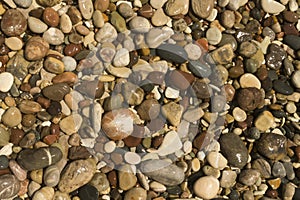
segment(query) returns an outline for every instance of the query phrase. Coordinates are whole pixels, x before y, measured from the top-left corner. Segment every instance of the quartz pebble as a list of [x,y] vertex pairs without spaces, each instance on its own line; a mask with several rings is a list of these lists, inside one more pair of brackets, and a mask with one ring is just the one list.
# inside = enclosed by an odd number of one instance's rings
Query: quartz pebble
[[210,165],[215,168],[221,170],[225,168],[227,164],[227,161],[225,157],[221,154],[217,152],[211,152],[207,155],[207,159]]
[[254,87],[258,89],[262,88],[261,87],[261,84],[258,78],[254,75],[250,73],[247,73],[243,74],[240,78],[240,86],[243,88]]
[[262,0],[261,3],[261,5],[264,11],[270,13],[270,14],[274,14],[282,12],[285,8],[285,6],[278,2],[273,0]]
[[20,183],[17,178],[13,175],[10,174],[0,175],[0,191],[2,191],[0,197],[2,199],[6,199],[14,197],[19,191],[20,187]]
[[52,27],[50,28],[46,31],[43,34],[43,39],[49,43],[49,44],[54,45],[59,45],[63,43],[64,41],[64,36],[63,32],[59,29]]
[[210,199],[214,198],[217,194],[219,190],[219,180],[212,176],[205,176],[200,178],[194,183],[194,184],[193,188],[196,195],[201,198],[206,199]]
[[7,72],[4,72],[0,74],[0,91],[3,92],[8,92],[11,88],[14,82],[14,77],[11,73]]

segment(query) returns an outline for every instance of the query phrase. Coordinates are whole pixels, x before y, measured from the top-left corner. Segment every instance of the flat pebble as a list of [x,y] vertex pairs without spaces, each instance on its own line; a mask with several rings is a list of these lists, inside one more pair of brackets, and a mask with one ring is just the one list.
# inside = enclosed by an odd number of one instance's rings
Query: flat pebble
[[67,14],[63,14],[62,16],[61,14],[60,21],[60,28],[63,33],[70,33],[72,29],[73,28],[71,19],[70,18]]
[[44,33],[47,29],[48,28],[47,24],[44,23],[44,22],[37,18],[33,17],[29,17],[28,20],[28,26],[32,32],[40,34],[40,33]]
[[48,30],[43,33],[43,37],[49,44],[54,45],[59,45],[63,43],[64,41],[64,36],[63,32],[59,29],[52,27],[48,29]]
[[252,168],[258,170],[263,178],[270,178],[271,176],[271,167],[269,163],[265,160],[261,158],[257,159],[252,162]]
[[161,111],[162,109],[162,113],[173,126],[178,126],[181,120],[181,119],[183,112],[183,107],[177,103],[171,102],[167,104],[163,106],[162,105]]
[[141,158],[137,153],[131,152],[126,152],[124,156],[125,161],[129,164],[134,165],[136,165],[140,163],[141,162]]
[[15,107],[11,107],[6,110],[6,111],[2,116],[2,120],[3,124],[4,124],[9,127],[14,127],[21,123],[22,119],[22,115],[19,109]]
[[117,37],[117,30],[109,23],[105,23],[103,27],[97,32],[96,32],[95,36],[95,40],[98,42],[102,43],[103,42],[113,42]]
[[223,170],[222,172],[222,176],[220,180],[220,186],[226,188],[230,188],[235,184],[237,176],[236,172],[228,170]]
[[211,13],[214,7],[214,1],[212,0],[204,1],[206,2],[199,0],[192,0],[191,2],[191,6],[193,10],[196,15],[202,18],[208,18]]
[[37,3],[42,6],[47,7],[51,7],[56,5],[60,3],[62,1],[60,0],[50,0],[52,1],[46,0],[37,0]]
[[284,167],[283,163],[279,162],[275,162],[272,167],[272,174],[275,178],[276,177],[282,178],[286,176],[286,171]]
[[138,187],[134,188],[133,188],[125,193],[124,200],[142,200],[147,198],[147,193],[145,189]]
[[103,14],[98,10],[94,11],[94,12],[92,17],[94,25],[99,28],[103,27],[105,22],[104,21]]
[[134,17],[129,23],[129,26],[131,30],[136,32],[145,33],[149,31],[150,27],[150,23],[146,18],[138,16]]
[[14,82],[14,77],[11,73],[7,72],[4,72],[0,74],[0,91],[3,92],[8,92],[11,88]]
[[206,33],[206,37],[209,43],[213,45],[215,45],[219,44],[222,38],[222,34],[220,30],[218,28],[214,27],[210,28],[209,28]]
[[270,13],[270,14],[274,14],[282,12],[285,8],[285,6],[278,2],[273,0],[262,0],[261,3],[261,5],[264,11]]
[[34,193],[34,197],[33,195],[32,200],[38,200],[42,199],[47,200],[52,200],[54,196],[54,189],[50,187],[44,187]]
[[61,101],[64,97],[64,96],[70,92],[70,87],[65,83],[58,83],[56,84],[55,84],[48,86],[44,88],[43,88],[42,92],[44,96],[52,100],[57,101]]
[[27,171],[21,168],[15,160],[10,160],[9,163],[9,167],[10,169],[13,173],[18,179],[18,180],[23,181],[27,178]]
[[221,170],[225,168],[227,164],[227,160],[221,153],[215,152],[210,152],[207,156],[207,160],[211,166],[217,169],[220,169]]
[[219,190],[219,180],[212,176],[205,176],[200,178],[194,183],[194,184],[193,188],[196,195],[201,198],[206,199],[210,199],[214,198],[217,194]]
[[106,174],[102,173],[96,172],[93,177],[89,183],[90,184],[94,186],[99,192],[101,194],[105,193],[110,188],[110,184],[107,178]]
[[217,64],[227,64],[231,62],[234,56],[233,48],[231,44],[226,44],[221,47],[220,47],[212,52],[211,55],[213,59],[216,63]]
[[247,115],[245,111],[238,107],[235,107],[232,112],[233,116],[236,121],[241,122],[245,121],[247,119]]
[[92,0],[79,0],[78,3],[80,11],[84,19],[88,20],[91,19],[93,14],[94,8]]
[[62,131],[68,135],[70,135],[77,132],[79,129],[82,123],[82,119],[81,115],[77,114],[73,114],[73,115],[68,116],[62,119],[59,124]]
[[12,51],[16,51],[22,49],[23,45],[23,44],[22,40],[17,37],[10,37],[5,39],[5,43],[9,49],[14,50]]
[[48,167],[47,167],[43,175],[44,175],[43,178],[45,185],[49,187],[54,187],[59,183],[60,177],[60,172],[59,168],[55,165],[53,165]]
[[258,78],[254,75],[250,73],[247,73],[243,74],[240,78],[240,86],[243,88],[254,87],[258,89],[262,88],[261,87],[261,84]]
[[263,132],[264,132],[270,128],[271,128],[273,124],[275,121],[273,116],[271,112],[267,111],[265,111],[259,115],[256,119],[254,124],[257,129]]

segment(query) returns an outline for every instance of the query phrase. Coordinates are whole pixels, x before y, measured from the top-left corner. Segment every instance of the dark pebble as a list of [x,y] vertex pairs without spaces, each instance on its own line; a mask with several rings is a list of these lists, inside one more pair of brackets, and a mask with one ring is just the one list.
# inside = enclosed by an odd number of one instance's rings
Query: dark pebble
[[232,190],[229,195],[228,194],[229,199],[234,200],[239,200],[240,195],[236,190]]
[[70,88],[67,83],[57,83],[59,84],[54,84],[43,88],[42,92],[44,96],[52,100],[57,101],[61,101],[64,97],[64,96],[70,92]]
[[178,186],[170,186],[172,187],[167,187],[167,192],[170,194],[177,195],[182,193],[182,191],[180,187]]
[[300,49],[300,37],[295,35],[287,35],[286,37],[285,35],[283,42],[290,46],[292,49],[296,50],[296,51]]
[[192,88],[195,94],[198,99],[203,99],[210,98],[211,94],[212,94],[212,90],[211,89],[206,83],[202,82],[198,79],[196,79],[192,86]]
[[257,159],[252,162],[252,168],[258,170],[263,178],[270,178],[271,176],[271,167],[269,163],[265,160],[261,158]]
[[177,64],[181,64],[187,61],[188,60],[188,56],[186,52],[183,47],[173,44],[162,44],[156,49],[157,55],[166,60],[171,61]]
[[53,116],[54,116],[58,115],[61,111],[62,108],[60,103],[56,101],[52,101],[50,105],[47,109],[47,112]]
[[188,69],[196,76],[200,78],[202,78],[209,77],[211,73],[211,68],[207,65],[208,64],[202,63],[199,61],[189,61],[188,65]]
[[9,164],[9,160],[8,159],[5,155],[1,155],[0,158],[0,169],[4,169],[8,168]]
[[88,184],[84,186],[80,188],[79,187],[78,197],[79,195],[80,199],[89,200],[97,200],[98,198],[99,193],[97,189],[93,186]]
[[264,102],[264,99],[259,89],[255,88],[242,88],[244,89],[240,89],[237,96],[237,101],[239,105],[243,110],[248,111],[252,111]]
[[6,34],[8,36],[18,36],[22,34],[26,30],[27,26],[27,21],[23,14],[20,11],[16,9],[8,9],[4,14],[2,17],[1,24],[1,29],[5,35]]
[[273,83],[273,89],[277,92],[285,95],[289,95],[293,93],[294,91],[294,89],[286,82],[282,80],[275,80]]
[[261,134],[259,130],[255,127],[250,127],[252,128],[247,129],[245,133],[247,138],[252,139],[258,140],[260,138]]
[[86,147],[82,146],[72,146],[69,150],[68,158],[71,160],[86,159],[88,159],[90,156],[90,154]]

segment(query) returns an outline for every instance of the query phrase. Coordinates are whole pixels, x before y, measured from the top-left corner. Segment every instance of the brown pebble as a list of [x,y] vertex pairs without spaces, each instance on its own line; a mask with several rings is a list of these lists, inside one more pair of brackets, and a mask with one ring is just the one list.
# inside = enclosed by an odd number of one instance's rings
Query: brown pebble
[[14,144],[14,145],[18,145],[22,138],[23,138],[25,134],[23,130],[19,129],[10,129],[10,142]]
[[106,11],[108,9],[110,2],[109,0],[95,0],[94,5],[94,6],[96,10],[100,10],[102,12]]
[[1,29],[5,35],[6,34],[8,36],[18,36],[25,32],[27,28],[27,21],[23,14],[18,10],[16,9],[8,9],[4,14],[2,17],[1,24]]
[[151,72],[148,74],[147,79],[153,83],[158,85],[162,85],[164,81],[165,77],[165,74],[162,72],[156,71],[152,71],[154,72]]
[[81,13],[80,12],[75,6],[71,6],[68,10],[67,13],[69,16],[72,22],[72,24],[76,24],[80,22],[82,19]]
[[49,45],[43,38],[38,36],[33,36],[35,37],[30,38],[26,44],[25,51],[25,58],[31,61],[34,61],[39,60],[43,58],[47,55],[49,49]]
[[69,150],[68,158],[72,160],[85,159],[86,159],[90,157],[90,154],[86,147],[82,146],[74,146],[75,147],[71,147]]
[[231,101],[233,100],[235,93],[235,88],[230,84],[226,84],[225,86],[224,84],[224,88],[226,95],[226,100],[230,102]]
[[152,141],[152,145],[154,148],[158,148],[162,143],[164,139],[165,138],[161,135],[154,137]]
[[47,108],[50,106],[50,100],[40,96],[41,97],[38,97],[36,101],[44,108],[46,109]]
[[103,82],[96,80],[92,81],[82,81],[80,85],[76,87],[76,90],[82,94],[84,94],[91,98],[99,98],[103,95],[104,91],[104,86]]
[[170,85],[181,90],[185,90],[186,89],[194,82],[195,78],[192,74],[185,72],[184,72],[180,70],[172,70],[167,78],[167,81],[169,81]]
[[107,177],[110,183],[110,185],[114,188],[118,187],[117,186],[117,176],[116,171],[112,170],[114,171],[109,172]]
[[77,80],[77,75],[75,73],[71,72],[64,72],[64,73],[57,75],[52,79],[52,81],[54,84],[57,83],[66,83],[70,86],[72,86],[76,83],[78,79]]
[[36,119],[35,115],[31,114],[26,114],[28,115],[23,115],[22,118],[22,125],[26,127],[30,127],[34,125],[36,121]]
[[138,12],[139,14],[140,15],[147,18],[151,18],[153,16],[154,12],[152,7],[148,4],[144,4],[140,9]]
[[145,131],[144,127],[136,125],[134,125],[134,129],[132,134],[126,138],[124,139],[123,140],[126,146],[130,147],[134,147],[138,146],[141,142],[144,135],[144,131]]
[[66,46],[64,50],[64,54],[67,56],[69,56],[73,57],[77,54],[82,50],[82,48],[81,44],[74,44],[73,43],[66,45]]
[[43,16],[43,21],[48,25],[52,27],[57,27],[59,24],[60,20],[59,15],[53,8],[49,7],[48,7],[44,9]]
[[81,35],[85,35],[85,36],[89,34],[90,32],[90,31],[86,26],[82,25],[78,25],[74,28],[76,28],[76,32],[77,30],[79,34],[80,32]]
[[243,110],[247,111],[251,111],[253,110],[264,103],[264,99],[259,89],[252,87],[248,88],[246,88],[240,89],[237,96],[237,100],[239,105]]

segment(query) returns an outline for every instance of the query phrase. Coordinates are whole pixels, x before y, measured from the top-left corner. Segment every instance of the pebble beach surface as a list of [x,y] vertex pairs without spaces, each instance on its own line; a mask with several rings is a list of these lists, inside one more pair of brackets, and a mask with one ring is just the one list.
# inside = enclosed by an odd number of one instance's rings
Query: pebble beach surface
[[0,5],[0,200],[135,200],[196,199],[233,200],[300,200],[300,18],[299,0],[103,0],[1,0]]

